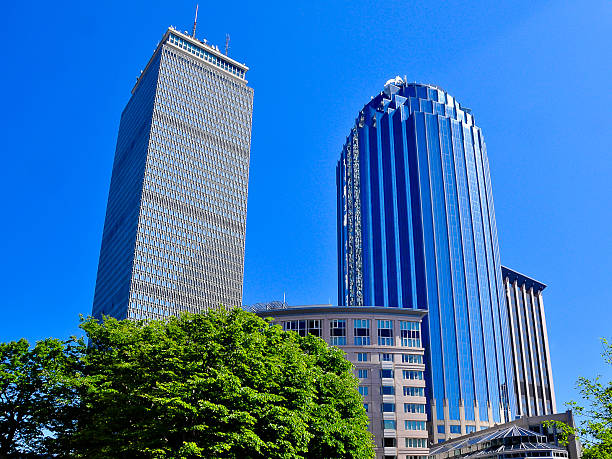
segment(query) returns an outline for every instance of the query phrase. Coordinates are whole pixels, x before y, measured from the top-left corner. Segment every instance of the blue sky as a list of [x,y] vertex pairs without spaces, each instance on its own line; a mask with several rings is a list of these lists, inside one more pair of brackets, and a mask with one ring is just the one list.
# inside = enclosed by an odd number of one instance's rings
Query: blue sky
[[[359,109],[394,75],[406,75],[409,81],[429,82],[445,88],[473,112],[487,140],[503,264],[548,284],[544,293],[558,405],[577,396],[573,388],[577,376],[607,372],[600,357],[600,336],[612,338],[611,269],[612,133],[610,119],[612,104],[612,3],[608,1],[522,1],[505,2],[425,1],[335,2],[217,2],[200,5],[198,35],[223,48],[226,32],[231,35],[230,56],[252,67],[247,76],[255,93],[247,230],[244,303],[281,299],[284,291],[290,304],[336,302],[335,164],[343,141]],[[4,108],[0,113],[2,210],[0,284],[3,294],[0,339],[59,337],[77,332],[78,314],[90,313],[109,181],[119,118],[134,82],[168,25],[191,31],[195,2],[32,2],[11,2],[3,6],[4,44],[0,50],[0,84]]]

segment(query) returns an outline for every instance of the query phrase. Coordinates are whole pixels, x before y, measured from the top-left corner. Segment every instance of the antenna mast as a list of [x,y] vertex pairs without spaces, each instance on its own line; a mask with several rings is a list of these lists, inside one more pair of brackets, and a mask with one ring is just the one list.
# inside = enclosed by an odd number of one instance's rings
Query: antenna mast
[[228,34],[226,34],[225,49],[225,54],[227,57],[229,49],[230,35]]
[[194,21],[193,28],[192,37],[195,38],[196,34],[197,18],[198,12],[198,4],[196,4],[195,18]]

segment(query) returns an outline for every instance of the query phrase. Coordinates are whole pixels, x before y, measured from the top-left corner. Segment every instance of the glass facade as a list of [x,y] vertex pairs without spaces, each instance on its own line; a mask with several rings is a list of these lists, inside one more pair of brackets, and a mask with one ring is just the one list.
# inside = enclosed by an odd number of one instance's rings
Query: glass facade
[[247,67],[219,53],[214,47],[169,28],[132,91],[132,96],[121,117],[102,240],[93,309],[93,316],[109,315],[121,319],[159,319],[185,311],[194,312],[221,306],[241,306],[253,91],[244,78]]
[[[337,167],[339,287],[338,305],[428,309],[421,336],[426,352],[427,397],[432,421],[465,421],[483,426],[512,419],[515,411],[514,392],[507,389],[513,385],[508,319],[503,286],[488,161],[483,136],[469,109],[463,107],[448,93],[434,86],[406,83],[399,77],[386,83],[383,91],[362,108],[345,144]],[[417,340],[416,333],[407,325],[400,330],[402,341]]]

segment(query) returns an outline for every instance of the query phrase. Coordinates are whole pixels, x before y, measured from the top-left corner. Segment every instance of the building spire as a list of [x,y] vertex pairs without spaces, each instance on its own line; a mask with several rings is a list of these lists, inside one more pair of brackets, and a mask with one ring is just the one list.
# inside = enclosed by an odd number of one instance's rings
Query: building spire
[[197,18],[198,12],[198,4],[196,4],[195,18],[194,21],[193,28],[192,37],[195,38],[196,34]]

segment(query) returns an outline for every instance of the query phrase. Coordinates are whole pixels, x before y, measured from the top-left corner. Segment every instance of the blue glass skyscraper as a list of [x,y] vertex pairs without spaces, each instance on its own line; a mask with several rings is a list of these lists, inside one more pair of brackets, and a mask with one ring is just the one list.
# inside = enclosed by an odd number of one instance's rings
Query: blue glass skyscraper
[[383,91],[367,103],[360,112],[343,148],[337,168],[338,206],[339,305],[426,309],[428,313],[423,329],[427,358],[427,389],[431,438],[438,441],[512,419],[515,409],[510,343],[487,153],[482,133],[469,109],[462,107],[450,94],[435,86],[407,83],[398,77],[386,83]]

